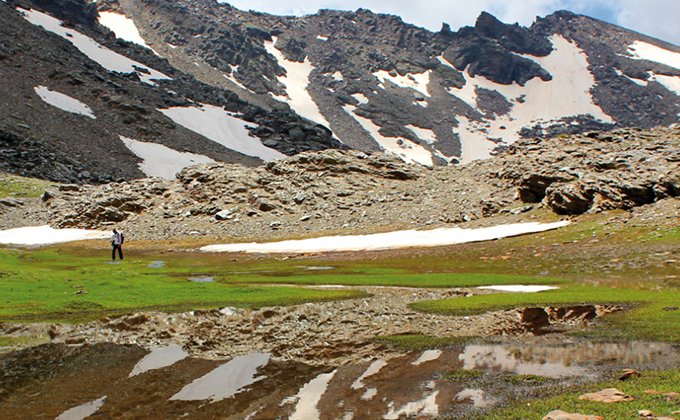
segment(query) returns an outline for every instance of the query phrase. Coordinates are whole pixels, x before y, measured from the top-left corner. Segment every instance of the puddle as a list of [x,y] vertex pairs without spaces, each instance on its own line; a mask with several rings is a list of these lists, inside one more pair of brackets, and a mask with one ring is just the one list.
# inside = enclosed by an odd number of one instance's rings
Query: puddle
[[[622,343],[563,342],[559,339],[535,338],[492,345],[468,345],[464,347],[404,353],[390,353],[369,361],[331,366],[318,366],[278,359],[263,352],[233,357],[228,362],[188,357],[177,344],[148,351],[141,347],[106,343],[80,346],[49,344],[0,355],[2,400],[0,406],[4,418],[36,418],[81,419],[105,409],[104,417],[123,412],[131,418],[176,418],[181,415],[194,419],[228,418],[258,420],[281,418],[304,420],[359,419],[387,419],[455,417],[467,410],[494,406],[502,401],[505,381],[495,381],[491,387],[441,379],[444,374],[455,370],[470,369],[502,374],[529,374],[560,378],[576,377],[597,380],[600,372],[631,367],[638,369],[676,365],[680,359],[677,349],[668,344],[636,342]],[[35,404],[37,394],[43,403]]]
[[164,268],[165,266],[165,262],[163,261],[152,261],[148,266],[148,268]]
[[266,376],[256,376],[258,368],[267,364],[271,354],[259,353],[254,353],[249,355],[239,356],[213,370],[208,374],[197,379],[190,384],[186,386],[179,392],[171,397],[170,400],[181,400],[185,401],[204,400],[210,400],[214,402],[233,397],[238,392],[242,390],[249,385],[266,378]]
[[210,276],[203,276],[201,277],[189,277],[188,279],[192,281],[192,282],[203,283],[215,282],[214,277]]
[[137,363],[129,375],[131,377],[145,372],[170,366],[179,361],[189,356],[188,355],[179,344],[173,344],[165,347],[152,349],[150,353]]
[[56,420],[82,420],[90,416],[95,413],[101,408],[107,398],[108,397],[104,396],[100,398],[70,409],[66,411],[57,417]]
[[523,293],[533,293],[550,290],[559,289],[555,286],[535,285],[492,285],[490,286],[482,286],[477,289],[484,289],[502,291],[506,292]]
[[300,268],[312,271],[329,270],[331,270],[335,268],[336,267],[328,266],[298,266],[298,268]]

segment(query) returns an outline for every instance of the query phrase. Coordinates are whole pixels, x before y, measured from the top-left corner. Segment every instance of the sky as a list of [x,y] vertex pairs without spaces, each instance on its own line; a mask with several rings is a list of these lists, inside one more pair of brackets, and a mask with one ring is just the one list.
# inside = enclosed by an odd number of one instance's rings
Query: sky
[[505,23],[518,23],[524,26],[529,26],[537,16],[545,16],[557,10],[567,10],[609,22],[680,46],[680,26],[677,22],[680,17],[680,0],[435,0],[250,0],[220,0],[243,10],[253,10],[280,15],[299,15],[314,14],[320,9],[355,10],[359,8],[365,8],[377,13],[386,13],[401,16],[404,21],[435,31],[441,30],[442,22],[448,23],[454,31],[463,26],[472,26],[480,12],[487,11]]

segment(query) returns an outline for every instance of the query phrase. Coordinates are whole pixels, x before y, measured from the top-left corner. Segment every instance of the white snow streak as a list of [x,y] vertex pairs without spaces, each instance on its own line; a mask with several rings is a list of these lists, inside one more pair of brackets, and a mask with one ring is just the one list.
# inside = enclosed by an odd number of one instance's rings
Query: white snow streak
[[70,409],[66,411],[57,417],[56,420],[82,420],[90,416],[98,411],[103,405],[107,397],[108,396],[104,396],[100,398]]
[[263,145],[258,138],[250,137],[244,121],[232,115],[223,109],[212,105],[202,104],[202,108],[194,107],[177,107],[158,110],[170,118],[176,123],[230,149],[265,160],[286,158],[286,156],[279,152]]
[[89,106],[69,96],[59,92],[51,91],[46,86],[37,86],[33,89],[43,101],[62,110],[76,114],[83,115],[93,119],[97,118]]
[[404,126],[410,130],[419,138],[430,144],[437,142],[437,137],[433,130],[423,128],[408,124],[408,125]]
[[555,229],[569,225],[569,220],[549,224],[533,223],[522,223],[475,229],[445,228],[423,231],[414,230],[366,235],[336,236],[266,243],[249,243],[214,245],[206,246],[200,249],[205,252],[239,252],[262,253],[297,253],[320,252],[356,251],[394,249],[412,247],[420,247],[441,246],[462,243],[484,241],[530,233],[540,232]]
[[523,293],[533,293],[537,292],[551,290],[559,288],[554,286],[530,285],[492,285],[490,286],[481,286],[477,288],[481,289],[496,290],[501,291]]
[[[107,48],[100,45],[91,38],[71,29],[62,26],[62,22],[55,18],[43,13],[33,10],[23,11],[23,16],[30,22],[62,37],[70,42],[84,54],[108,70],[123,73],[129,73],[136,72],[142,81],[148,84],[154,84],[153,80],[170,79],[168,76],[151,68],[112,51]],[[148,70],[150,74],[137,71],[134,66]]]
[[399,156],[407,162],[416,162],[428,166],[433,165],[431,152],[419,145],[405,138],[385,137],[379,133],[380,127],[374,124],[372,120],[356,115],[353,111],[357,108],[346,104],[343,108],[348,114],[357,120],[361,125],[376,141],[384,150]]
[[627,58],[652,61],[663,64],[680,70],[680,53],[675,52],[641,41],[636,41],[628,46],[628,52],[631,56]]
[[98,20],[100,24],[108,28],[115,33],[116,37],[139,45],[151,49],[141,36],[133,20],[122,14],[111,12],[100,11]]
[[184,168],[190,166],[205,163],[215,163],[215,161],[207,156],[185,152],[180,152],[176,150],[160,144],[148,142],[143,142],[121,136],[119,136],[128,149],[144,160],[139,166],[140,170],[146,175],[150,177],[159,177],[167,179],[175,179],[175,175]]
[[277,37],[272,37],[274,41],[265,41],[264,44],[267,52],[275,57],[279,65],[284,68],[287,76],[277,77],[277,80],[284,85],[286,89],[287,97],[274,97],[288,103],[292,109],[302,116],[314,122],[330,127],[330,125],[320,111],[318,105],[314,102],[307,89],[309,82],[309,76],[313,68],[310,62],[306,56],[303,63],[286,60],[281,52],[274,46],[276,42]]

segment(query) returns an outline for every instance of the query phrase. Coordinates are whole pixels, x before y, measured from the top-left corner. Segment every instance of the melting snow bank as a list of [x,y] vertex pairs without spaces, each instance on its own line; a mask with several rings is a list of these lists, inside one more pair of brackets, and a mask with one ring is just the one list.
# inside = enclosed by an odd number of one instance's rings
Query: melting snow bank
[[39,85],[34,88],[34,90],[43,101],[62,110],[76,114],[83,115],[95,119],[97,118],[89,106],[65,94],[54,91],[50,91],[46,86]]
[[410,230],[368,235],[339,236],[325,237],[301,240],[295,240],[267,243],[251,243],[212,245],[200,248],[205,252],[240,252],[263,253],[295,253],[318,252],[357,251],[393,249],[412,247],[424,247],[448,245],[471,242],[485,241],[524,234],[533,233],[556,229],[569,225],[569,220],[553,223],[544,224],[538,223],[521,223],[476,229],[444,228],[425,231]]
[[508,292],[529,293],[533,293],[537,292],[551,290],[559,288],[555,286],[529,285],[493,285],[491,286],[482,286],[477,288],[481,289],[485,289],[503,291]]
[[102,231],[79,229],[55,229],[47,225],[41,226],[24,227],[0,231],[0,244],[7,244],[24,246],[43,245],[90,239],[107,239],[111,237],[113,233],[106,231]]

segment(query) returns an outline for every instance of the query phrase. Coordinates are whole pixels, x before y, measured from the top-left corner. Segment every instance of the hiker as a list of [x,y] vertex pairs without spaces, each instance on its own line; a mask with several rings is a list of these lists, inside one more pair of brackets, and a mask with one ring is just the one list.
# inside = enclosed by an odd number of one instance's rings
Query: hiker
[[113,229],[112,250],[112,260],[116,261],[115,260],[116,249],[117,249],[119,254],[120,260],[123,260],[122,245],[124,242],[124,237],[123,233],[118,231],[115,229]]

